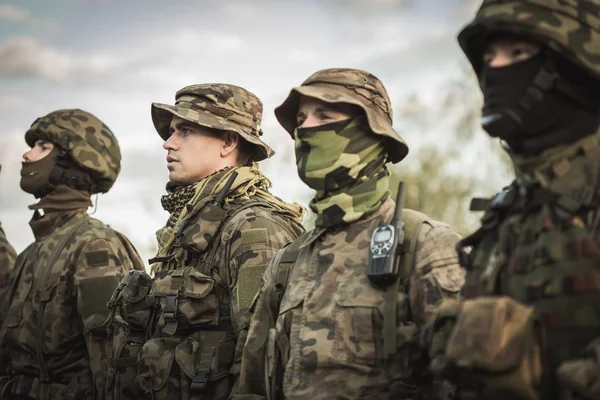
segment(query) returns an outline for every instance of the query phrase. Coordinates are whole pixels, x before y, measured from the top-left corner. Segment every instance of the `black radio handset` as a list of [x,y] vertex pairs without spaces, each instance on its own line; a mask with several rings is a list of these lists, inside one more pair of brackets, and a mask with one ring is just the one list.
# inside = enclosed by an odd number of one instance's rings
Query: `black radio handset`
[[370,242],[370,252],[368,270],[368,277],[374,284],[384,287],[394,282],[397,278],[405,232],[404,231],[404,223],[402,219],[402,211],[404,200],[404,182],[400,182],[396,200],[396,208],[391,223],[387,224],[383,219],[373,231]]

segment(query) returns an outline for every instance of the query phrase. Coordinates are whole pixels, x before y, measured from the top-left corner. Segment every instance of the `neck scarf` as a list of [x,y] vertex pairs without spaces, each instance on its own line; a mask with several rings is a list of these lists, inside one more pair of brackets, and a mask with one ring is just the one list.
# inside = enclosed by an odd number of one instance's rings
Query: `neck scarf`
[[308,186],[316,190],[316,196],[310,201],[310,207],[317,215],[315,223],[316,227],[325,228],[341,225],[358,220],[363,216],[377,210],[389,196],[389,171],[385,165],[387,156],[382,137],[374,134],[370,131],[365,115],[311,128],[297,128],[295,134],[295,146],[297,167],[299,176]]

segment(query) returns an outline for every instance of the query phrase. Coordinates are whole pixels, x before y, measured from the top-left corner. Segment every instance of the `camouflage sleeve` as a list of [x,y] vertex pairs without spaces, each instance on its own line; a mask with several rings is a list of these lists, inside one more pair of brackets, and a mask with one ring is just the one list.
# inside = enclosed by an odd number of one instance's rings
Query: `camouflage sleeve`
[[0,224],[0,289],[6,285],[9,272],[13,269],[16,259],[17,255],[14,249],[9,243]]
[[264,214],[256,214],[252,212],[244,216],[236,227],[229,244],[228,264],[229,268],[229,284],[231,296],[231,317],[236,330],[249,325],[250,318],[249,313],[250,306],[260,286],[261,279],[271,259],[279,249],[289,242],[295,239],[297,235],[291,232],[290,227],[282,225],[278,218],[272,218]]
[[105,399],[104,389],[107,354],[107,342],[106,331],[102,326],[109,314],[106,305],[120,280],[132,267],[132,263],[126,251],[118,240],[112,240],[108,238],[96,238],[87,242],[79,256],[75,274],[75,285],[77,297],[77,309],[81,320],[90,363],[90,368],[94,381],[96,392],[96,399]]
[[[274,279],[274,266],[283,253],[283,251],[279,251],[271,260],[262,278],[260,288],[251,305],[252,313],[249,325],[242,329],[236,351],[237,379],[230,397],[231,400],[250,400],[267,399],[264,371],[265,371],[265,354],[259,351],[266,351],[266,346],[253,346],[263,334],[262,329],[269,326],[268,322],[271,317],[268,315],[269,309],[266,304],[269,300],[264,294],[265,289],[271,285]],[[255,351],[253,347],[260,349]]]
[[430,322],[442,300],[446,298],[458,296],[460,289],[464,282],[465,272],[459,264],[455,246],[460,238],[458,234],[452,231],[448,225],[435,221],[428,221],[423,224],[419,233],[414,268],[411,279],[409,296],[411,309],[414,321],[420,328]]

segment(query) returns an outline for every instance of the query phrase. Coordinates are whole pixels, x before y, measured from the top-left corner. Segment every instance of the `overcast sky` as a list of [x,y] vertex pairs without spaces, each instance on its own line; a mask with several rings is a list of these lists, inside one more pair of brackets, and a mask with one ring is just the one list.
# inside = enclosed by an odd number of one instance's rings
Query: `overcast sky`
[[[118,137],[123,152],[123,169],[110,193],[99,196],[96,216],[129,236],[143,252],[153,247],[155,232],[168,217],[159,205],[167,178],[165,154],[150,118],[150,102],[173,103],[175,91],[192,83],[227,82],[242,86],[258,95],[264,102],[263,137],[278,152],[274,158],[261,165],[273,182],[275,193],[287,200],[305,203],[311,193],[297,177],[293,157],[293,142],[275,120],[272,110],[283,101],[289,91],[318,69],[333,67],[353,67],[368,70],[383,80],[395,105],[412,94],[433,97],[438,87],[464,65],[464,58],[455,41],[457,30],[470,19],[479,2],[474,0],[266,0],[30,0],[0,1],[0,161],[2,168],[0,179],[0,221],[18,252],[34,239],[27,224],[32,212],[25,206],[34,202],[33,197],[22,192],[18,185],[21,156],[27,149],[23,139],[24,132],[37,117],[59,108],[82,108],[100,117]],[[411,143],[410,131],[404,137]]]

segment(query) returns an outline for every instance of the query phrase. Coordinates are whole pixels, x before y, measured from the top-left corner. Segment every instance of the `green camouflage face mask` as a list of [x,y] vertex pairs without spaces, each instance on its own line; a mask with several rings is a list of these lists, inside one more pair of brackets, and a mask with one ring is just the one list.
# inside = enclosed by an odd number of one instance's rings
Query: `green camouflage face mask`
[[316,227],[328,227],[351,222],[357,220],[364,215],[376,210],[389,195],[389,172],[385,165],[388,156],[381,137],[373,134],[370,130],[365,116],[354,118],[312,128],[296,128],[295,133],[295,144],[296,160],[299,177],[309,186],[318,192],[309,207],[317,214]]

